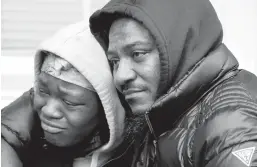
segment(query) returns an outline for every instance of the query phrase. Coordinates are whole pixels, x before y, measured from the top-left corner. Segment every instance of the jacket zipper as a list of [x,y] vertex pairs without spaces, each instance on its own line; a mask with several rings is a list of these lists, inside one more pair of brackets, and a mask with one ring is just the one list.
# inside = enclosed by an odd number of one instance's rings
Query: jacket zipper
[[134,142],[134,139],[129,145],[125,151],[120,155],[112,159],[111,159],[104,164],[100,166],[103,167],[109,163],[120,158],[121,157],[126,153]]
[[145,118],[146,120],[151,133],[154,137],[154,140],[157,141],[157,138],[154,132],[151,122],[149,118],[149,111],[147,111],[145,115]]
[[147,111],[145,115],[146,120],[151,133],[154,137],[153,143],[154,149],[154,162],[156,160],[157,156],[157,137],[152,126],[151,122],[149,118],[149,111]]

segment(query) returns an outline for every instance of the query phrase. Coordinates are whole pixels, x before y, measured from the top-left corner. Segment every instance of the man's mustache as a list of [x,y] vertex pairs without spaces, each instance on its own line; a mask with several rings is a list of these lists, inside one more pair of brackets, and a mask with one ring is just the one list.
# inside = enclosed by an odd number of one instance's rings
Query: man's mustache
[[142,90],[140,91],[146,90],[146,86],[138,84],[136,84],[132,83],[134,84],[130,83],[128,84],[126,84],[122,85],[120,90],[122,94],[124,91],[133,90]]

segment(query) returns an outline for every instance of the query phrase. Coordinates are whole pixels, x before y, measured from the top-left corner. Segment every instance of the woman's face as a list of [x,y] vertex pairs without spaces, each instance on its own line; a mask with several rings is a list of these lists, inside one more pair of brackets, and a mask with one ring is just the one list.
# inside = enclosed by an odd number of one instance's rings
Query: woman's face
[[41,126],[44,132],[45,139],[54,145],[61,147],[71,146],[76,144],[87,138],[96,127],[100,120],[99,114],[102,108],[100,101],[96,93],[88,90],[84,88],[64,81],[54,77],[46,73],[42,72],[41,73],[38,80],[37,87],[35,92],[34,105],[38,113],[39,117],[41,121]]

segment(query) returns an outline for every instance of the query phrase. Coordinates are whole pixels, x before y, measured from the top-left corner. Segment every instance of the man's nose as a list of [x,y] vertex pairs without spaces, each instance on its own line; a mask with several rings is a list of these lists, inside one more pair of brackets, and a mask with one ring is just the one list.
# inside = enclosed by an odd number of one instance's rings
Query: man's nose
[[128,59],[122,59],[124,60],[120,60],[119,65],[115,73],[114,74],[114,80],[117,87],[120,88],[124,85],[125,85],[131,81],[133,81],[136,77],[136,72],[134,70],[133,63]]
[[42,107],[41,112],[42,116],[46,118],[47,119],[61,119],[63,117],[63,113],[60,108],[61,107],[57,100],[53,99],[49,99],[46,104],[46,105]]

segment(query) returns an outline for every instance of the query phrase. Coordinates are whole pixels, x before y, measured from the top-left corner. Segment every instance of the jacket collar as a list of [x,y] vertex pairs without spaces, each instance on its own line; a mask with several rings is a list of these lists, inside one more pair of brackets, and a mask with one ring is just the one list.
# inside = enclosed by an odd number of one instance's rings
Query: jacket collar
[[175,122],[192,106],[197,102],[205,95],[214,87],[218,84],[234,75],[231,71],[235,71],[238,67],[238,63],[236,59],[233,55],[227,48],[223,43],[196,64],[177,84],[173,86],[168,90],[166,94],[157,99],[151,108],[146,114],[146,118],[150,129],[155,137],[157,137],[166,131],[174,127]]

